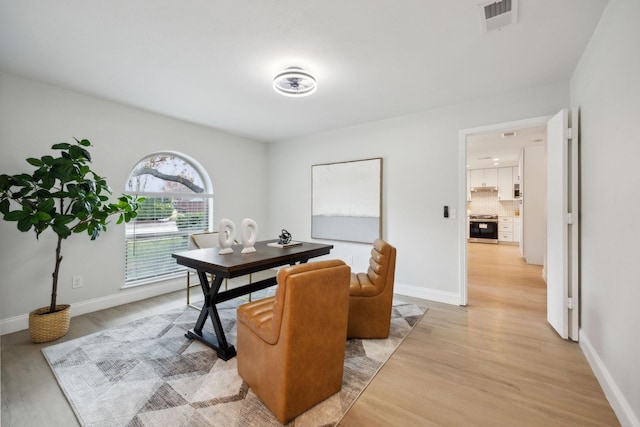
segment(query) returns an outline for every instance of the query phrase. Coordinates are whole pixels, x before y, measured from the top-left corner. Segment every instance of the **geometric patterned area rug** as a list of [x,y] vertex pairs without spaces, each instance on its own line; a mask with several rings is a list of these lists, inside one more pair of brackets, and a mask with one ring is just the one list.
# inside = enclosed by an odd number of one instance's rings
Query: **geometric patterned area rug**
[[[156,426],[275,426],[281,425],[237,374],[236,357],[226,361],[217,358],[215,351],[195,340],[188,339],[183,334],[196,323],[199,311],[187,307],[178,309],[45,348],[42,351],[81,425],[113,427]],[[377,340],[351,339],[347,341],[342,390],[289,422],[286,426],[333,426],[340,420],[413,327],[428,309],[411,304],[394,304],[389,339]],[[236,307],[247,301],[239,298],[217,305],[229,343],[236,344]],[[207,326],[212,329],[211,322],[207,319]]]

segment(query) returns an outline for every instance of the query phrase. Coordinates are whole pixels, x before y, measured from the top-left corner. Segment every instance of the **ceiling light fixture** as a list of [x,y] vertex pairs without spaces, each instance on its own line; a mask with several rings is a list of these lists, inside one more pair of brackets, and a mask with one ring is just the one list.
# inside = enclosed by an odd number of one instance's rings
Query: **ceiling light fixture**
[[309,73],[298,67],[289,67],[275,76],[273,82],[273,87],[277,92],[286,96],[297,97],[307,96],[316,91],[317,86],[315,77]]

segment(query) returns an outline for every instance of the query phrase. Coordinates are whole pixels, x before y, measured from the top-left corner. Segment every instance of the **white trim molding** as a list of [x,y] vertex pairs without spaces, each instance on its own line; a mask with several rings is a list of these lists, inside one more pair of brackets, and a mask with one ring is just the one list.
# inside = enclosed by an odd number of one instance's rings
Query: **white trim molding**
[[[71,317],[93,312],[149,298],[184,289],[186,289],[186,273],[184,276],[171,280],[164,281],[155,285],[151,285],[142,287],[130,288],[128,291],[99,298],[79,302],[75,303],[71,303]],[[5,319],[0,319],[0,335],[3,335],[19,331],[28,329],[28,325],[29,313]],[[186,304],[186,292],[185,294],[185,306]]]
[[439,302],[454,305],[459,305],[460,299],[460,294],[431,289],[424,287],[413,285],[404,284],[396,282],[394,285],[394,293],[400,295],[417,298]]
[[619,421],[623,427],[640,427],[640,421],[637,415],[633,413],[631,407],[620,390],[603,362],[591,344],[584,331],[580,328],[579,333],[579,345],[607,398]]

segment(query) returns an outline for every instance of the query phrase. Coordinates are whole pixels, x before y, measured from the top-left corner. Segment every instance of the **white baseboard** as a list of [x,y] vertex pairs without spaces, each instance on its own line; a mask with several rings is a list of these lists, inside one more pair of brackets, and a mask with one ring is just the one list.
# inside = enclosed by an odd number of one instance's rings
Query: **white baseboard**
[[[185,287],[184,278],[168,280],[162,283],[137,287],[124,290],[120,293],[94,299],[79,302],[71,304],[71,313],[72,317],[133,302],[179,290]],[[394,286],[394,293],[411,297],[434,301],[458,306],[461,300],[459,294],[424,288],[419,286],[403,284],[396,282]],[[28,314],[0,320],[0,335],[16,332],[28,328]]]
[[[104,297],[78,302],[71,304],[70,315],[72,317],[137,301],[164,294],[180,290],[185,288],[185,278],[167,280],[164,282],[131,288],[122,290],[121,292]],[[3,335],[19,331],[28,329],[28,321],[29,313],[0,320],[0,335]]]
[[410,285],[394,282],[394,293],[401,295],[417,298],[439,302],[454,305],[460,305],[460,295],[456,293],[447,292],[425,288],[420,286]]
[[624,427],[640,427],[640,421],[637,415],[634,413],[629,404],[613,379],[605,365],[591,344],[587,336],[581,328],[579,334],[579,343],[580,347],[603,390],[617,417],[620,423]]

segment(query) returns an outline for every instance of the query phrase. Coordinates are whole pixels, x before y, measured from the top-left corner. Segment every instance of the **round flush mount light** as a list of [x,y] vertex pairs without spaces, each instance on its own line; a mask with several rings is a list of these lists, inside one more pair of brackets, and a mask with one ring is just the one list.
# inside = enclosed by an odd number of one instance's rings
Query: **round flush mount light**
[[296,97],[300,97],[308,95],[314,92],[317,88],[316,80],[314,76],[298,67],[289,67],[275,76],[273,82],[273,87],[277,92],[286,96]]

